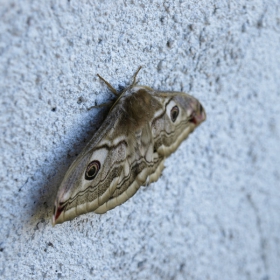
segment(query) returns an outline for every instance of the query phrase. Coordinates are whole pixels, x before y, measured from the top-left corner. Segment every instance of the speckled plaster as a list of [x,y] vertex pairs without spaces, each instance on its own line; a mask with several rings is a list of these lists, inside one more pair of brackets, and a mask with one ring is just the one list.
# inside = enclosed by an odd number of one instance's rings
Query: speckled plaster
[[[4,1],[0,2],[0,205],[0,279],[11,279],[229,279],[278,280],[280,273],[280,143],[280,1],[171,1],[124,1]],[[207,112],[207,121],[193,133],[167,161],[161,179],[148,187],[142,187],[136,195],[123,205],[103,215],[89,213],[55,227],[50,226],[53,204],[57,189],[67,168],[96,130],[103,113],[99,110],[86,110],[91,106],[109,101],[111,94],[95,75],[99,73],[117,88],[126,86],[139,65],[144,66],[139,75],[140,83],[157,89],[189,92],[201,101]]]

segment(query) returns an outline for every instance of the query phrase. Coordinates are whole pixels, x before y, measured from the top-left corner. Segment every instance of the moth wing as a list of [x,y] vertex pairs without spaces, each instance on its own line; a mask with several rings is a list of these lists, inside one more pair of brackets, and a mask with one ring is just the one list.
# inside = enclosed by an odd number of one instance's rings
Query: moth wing
[[150,88],[137,86],[116,103],[97,132],[68,170],[59,188],[55,204],[53,219],[53,224],[61,223],[72,219],[81,214],[92,211],[101,214],[123,203],[135,194],[141,185],[156,181],[159,177],[163,168],[164,159],[177,149],[180,144],[206,117],[205,112],[199,101],[192,97],[183,93],[173,92],[152,92]]
[[104,213],[113,208],[123,203],[136,193],[140,186],[158,179],[163,168],[163,163],[165,156],[154,150],[154,142],[152,130],[152,120],[156,109],[162,106],[157,103],[145,88],[127,96],[122,98],[109,114],[95,135],[82,152],[69,168],[59,188],[55,204],[53,219],[53,224],[59,223],[72,219],[81,214],[93,211],[97,213]]
[[136,193],[139,188],[146,183],[154,182],[158,179],[164,166],[164,157],[158,155],[158,153],[154,151],[154,143],[152,135],[151,126],[149,122],[140,127],[142,128],[135,132],[131,132],[126,136],[127,142],[125,158],[119,163],[122,167],[117,182],[116,186],[108,199],[93,212],[101,214],[106,212],[125,202]]

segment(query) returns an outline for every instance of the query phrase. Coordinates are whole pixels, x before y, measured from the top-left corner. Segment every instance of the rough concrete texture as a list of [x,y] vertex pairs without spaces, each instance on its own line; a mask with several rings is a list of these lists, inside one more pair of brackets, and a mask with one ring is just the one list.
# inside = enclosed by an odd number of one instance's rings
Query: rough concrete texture
[[[162,0],[122,1],[2,1],[0,8],[0,91],[1,97],[0,140],[0,193],[1,218],[0,237],[0,279],[240,279],[278,280],[280,276],[280,144],[280,1],[185,1]],[[192,134],[166,162],[166,167],[160,179],[148,187],[142,187],[136,195],[123,205],[103,215],[89,213],[54,227],[50,223],[56,191],[69,165],[94,133],[102,114],[99,109],[87,110],[90,106],[108,101],[112,95],[95,74],[99,73],[116,87],[128,85],[139,64],[145,68],[139,73],[140,83],[157,89],[189,92],[201,101],[207,112],[207,121]]]

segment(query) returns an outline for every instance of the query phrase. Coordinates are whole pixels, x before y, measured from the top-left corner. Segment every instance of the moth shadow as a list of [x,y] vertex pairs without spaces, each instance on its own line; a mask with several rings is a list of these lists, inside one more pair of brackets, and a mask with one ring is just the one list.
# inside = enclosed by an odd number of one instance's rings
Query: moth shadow
[[40,223],[47,224],[51,222],[52,212],[53,214],[54,203],[58,188],[67,170],[73,161],[82,150],[88,141],[90,141],[94,134],[101,125],[109,111],[110,108],[105,107],[97,110],[93,113],[90,112],[96,109],[93,109],[85,114],[85,120],[82,131],[76,127],[69,131],[69,136],[78,131],[79,136],[74,139],[71,137],[67,144],[65,142],[59,146],[45,159],[44,164],[37,169],[34,176],[31,179],[29,183],[29,190],[31,193],[30,198],[33,203],[29,210],[30,210],[30,219],[27,221],[29,225],[38,225]]

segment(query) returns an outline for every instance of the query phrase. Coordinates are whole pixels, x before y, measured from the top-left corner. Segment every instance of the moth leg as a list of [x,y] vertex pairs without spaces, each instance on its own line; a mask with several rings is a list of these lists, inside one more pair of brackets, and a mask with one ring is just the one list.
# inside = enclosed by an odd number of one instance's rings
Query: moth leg
[[112,93],[118,97],[119,97],[120,94],[118,93],[116,89],[112,87],[110,83],[108,82],[102,77],[98,74],[97,75],[107,86]]
[[87,108],[87,110],[90,110],[94,108],[100,108],[107,107],[111,107],[114,102],[115,101],[109,101],[111,102],[102,103],[98,105],[90,106],[92,107]]

